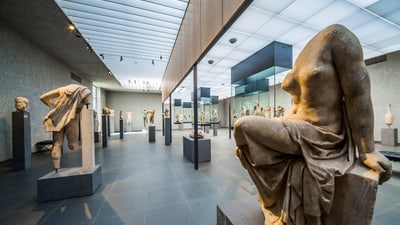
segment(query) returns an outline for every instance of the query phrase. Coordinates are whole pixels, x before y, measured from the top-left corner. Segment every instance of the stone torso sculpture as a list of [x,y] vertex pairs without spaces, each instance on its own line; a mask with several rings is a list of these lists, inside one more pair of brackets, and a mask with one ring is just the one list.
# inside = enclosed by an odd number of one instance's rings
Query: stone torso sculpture
[[237,154],[243,165],[248,171],[258,190],[260,202],[265,216],[265,225],[316,225],[323,224],[320,217],[330,213],[334,194],[334,177],[343,175],[355,162],[356,149],[353,143],[357,146],[361,163],[380,174],[380,184],[391,177],[391,162],[375,150],[373,135],[373,113],[370,92],[370,81],[363,59],[361,46],[357,38],[346,28],[340,25],[333,25],[326,28],[313,37],[300,53],[295,63],[292,71],[288,73],[282,84],[282,88],[291,94],[293,105],[285,117],[269,119],[258,117],[242,117],[235,124],[234,133],[237,146]]
[[126,122],[127,124],[131,124],[132,122],[132,112],[126,112],[127,116],[127,121]]
[[387,108],[387,112],[384,117],[385,124],[388,126],[389,129],[390,127],[393,123],[394,119],[394,116],[392,112],[392,107],[390,103]]
[[153,126],[154,122],[154,119],[155,109],[150,109],[149,112],[149,118],[150,124],[152,124]]
[[[91,91],[87,87],[75,84],[71,84],[48,92],[40,96],[40,100],[49,107],[54,106],[44,118],[43,121],[45,132],[53,132],[53,147],[51,155],[53,162],[54,169],[57,171],[60,167],[61,152],[65,135],[67,139],[69,149],[74,150],[78,145],[78,125],[81,109],[86,105],[90,103]],[[58,99],[54,102],[50,101],[53,99]]]

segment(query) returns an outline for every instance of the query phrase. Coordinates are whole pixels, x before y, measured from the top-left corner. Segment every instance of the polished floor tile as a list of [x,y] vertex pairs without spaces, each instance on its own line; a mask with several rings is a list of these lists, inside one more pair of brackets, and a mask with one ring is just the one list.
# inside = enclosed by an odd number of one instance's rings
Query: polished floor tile
[[[216,205],[236,199],[257,195],[257,191],[253,183],[235,155],[235,148],[234,141],[228,138],[228,129],[220,129],[217,136],[211,136],[212,150],[211,162],[201,163],[198,170],[194,170],[194,165],[183,157],[183,136],[188,134],[190,130],[174,131],[171,145],[165,145],[164,138],[161,132],[157,132],[155,143],[149,143],[147,133],[135,133],[125,134],[123,140],[119,140],[119,135],[109,137],[107,149],[96,144],[96,164],[102,164],[102,183],[94,195],[42,203],[38,203],[36,199],[37,189],[37,179],[52,170],[49,152],[33,154],[32,159],[32,168],[25,171],[13,172],[10,161],[0,163],[0,225],[51,225],[55,224],[102,225],[216,225]],[[392,179],[379,187],[373,221],[373,225],[393,225],[400,221],[400,163],[393,162],[394,174]],[[81,151],[69,151],[63,155],[61,163],[63,167],[70,167],[81,166]],[[390,147],[377,145],[377,149],[384,150],[400,151],[400,147]]]

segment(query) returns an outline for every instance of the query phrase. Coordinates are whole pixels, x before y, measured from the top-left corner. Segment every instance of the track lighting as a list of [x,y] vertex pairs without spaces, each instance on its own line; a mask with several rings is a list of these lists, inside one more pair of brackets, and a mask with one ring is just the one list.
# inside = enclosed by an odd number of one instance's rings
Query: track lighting
[[154,65],[154,60],[152,60],[152,65]]
[[93,52],[93,51],[89,44],[88,45],[87,43],[86,48],[89,52]]
[[100,54],[101,57],[104,61],[104,54]]

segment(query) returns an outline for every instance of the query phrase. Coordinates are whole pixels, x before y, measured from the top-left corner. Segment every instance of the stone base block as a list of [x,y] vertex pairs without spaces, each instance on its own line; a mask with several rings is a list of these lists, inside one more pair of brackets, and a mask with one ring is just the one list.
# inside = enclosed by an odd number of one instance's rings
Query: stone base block
[[381,143],[382,145],[391,146],[397,146],[398,140],[398,129],[396,128],[382,128],[381,131]]
[[[200,139],[198,139],[198,162],[203,162],[210,161],[211,159],[211,142],[210,138],[206,138]],[[190,162],[194,163],[194,139],[189,137],[190,136],[183,136],[183,154]]]
[[41,177],[37,181],[37,198],[39,202],[52,201],[65,199],[82,196],[90,195],[94,193],[101,184],[101,165],[96,165],[92,171],[88,172],[83,172],[81,167],[67,168],[62,168],[57,172],[53,171]]
[[218,205],[217,206],[217,225],[264,225],[264,216],[260,205],[257,199],[257,195],[252,197],[243,199],[240,199]]
[[[335,195],[330,214],[326,215],[322,218],[324,225],[352,224],[363,225],[371,225],[378,185],[378,175],[374,172],[364,167],[363,165],[358,164],[343,176],[335,178]],[[249,198],[241,199],[236,200],[217,205],[217,225],[264,225],[264,216],[260,205],[257,199],[257,195]]]

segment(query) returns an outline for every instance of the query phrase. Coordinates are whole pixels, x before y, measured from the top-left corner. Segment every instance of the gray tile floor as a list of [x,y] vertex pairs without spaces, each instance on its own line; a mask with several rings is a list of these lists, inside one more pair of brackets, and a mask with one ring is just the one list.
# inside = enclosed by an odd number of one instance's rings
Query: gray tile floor
[[[49,152],[33,154],[32,159],[32,168],[26,171],[12,172],[11,162],[0,163],[0,225],[11,225],[61,225],[65,224],[94,225],[118,225],[122,224],[145,225],[216,225],[216,205],[225,202],[257,194],[256,189],[247,173],[241,166],[235,155],[235,148],[233,139],[228,139],[228,129],[220,129],[217,137],[211,136],[212,141],[212,162],[201,163],[198,170],[194,170],[193,164],[184,158],[182,152],[182,137],[190,131],[173,131],[173,140],[170,146],[166,146],[161,132],[157,132],[155,143],[149,143],[147,133],[125,134],[124,139],[120,140],[119,135],[113,136],[109,139],[107,148],[96,147],[96,163],[102,165],[102,184],[94,195],[44,203],[38,203],[36,199],[37,188],[36,183],[37,179],[52,170]],[[399,224],[400,218],[400,163],[393,162],[394,174],[391,180],[379,187],[373,222],[374,225],[390,225]],[[71,167],[80,166],[81,156],[80,150],[67,152],[62,158],[62,167]],[[389,147],[377,145],[377,149],[400,151],[399,147]]]

